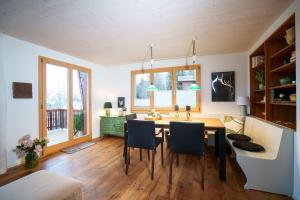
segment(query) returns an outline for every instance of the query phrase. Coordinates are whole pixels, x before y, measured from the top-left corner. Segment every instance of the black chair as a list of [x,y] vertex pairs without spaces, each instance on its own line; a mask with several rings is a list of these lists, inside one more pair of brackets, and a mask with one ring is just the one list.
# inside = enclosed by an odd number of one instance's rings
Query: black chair
[[159,138],[155,137],[155,125],[154,121],[136,120],[128,120],[127,123],[128,135],[127,142],[127,146],[126,167],[126,174],[128,174],[128,169],[130,161],[130,147],[142,149],[152,150],[152,154],[151,175],[151,180],[153,180],[154,174],[154,166],[156,149],[159,144],[161,144],[161,151],[162,155],[161,160],[163,166],[163,142],[162,138]]
[[[205,160],[205,156],[204,133],[204,123],[197,123],[177,122],[170,122],[170,149],[171,153],[170,162],[170,166],[169,183],[171,186],[172,182],[172,166],[175,153],[177,156],[180,154],[190,154],[200,156],[201,160],[201,186],[203,190],[204,188],[204,178]],[[178,161],[178,157],[177,158],[177,163]]]
[[[128,135],[127,124],[125,124],[124,142],[123,157],[125,158],[124,160],[126,164],[127,148],[127,141]],[[162,138],[164,142],[164,133],[162,128],[157,128],[156,127],[155,132],[156,137],[161,138]],[[126,121],[129,120],[137,119],[137,114],[135,113],[131,113],[133,114],[129,114],[125,116]],[[151,151],[147,150],[148,160],[150,160],[150,152]],[[142,149],[140,149],[140,160],[142,160]],[[163,157],[163,153],[162,151],[162,155]],[[161,133],[161,137],[160,135]]]
[[[127,124],[125,124],[124,140],[124,143],[123,156],[125,159],[125,163],[126,163],[127,147],[127,141],[128,135]],[[135,119],[137,118],[137,114],[135,113],[131,113],[133,114],[129,114],[125,116],[126,121]]]

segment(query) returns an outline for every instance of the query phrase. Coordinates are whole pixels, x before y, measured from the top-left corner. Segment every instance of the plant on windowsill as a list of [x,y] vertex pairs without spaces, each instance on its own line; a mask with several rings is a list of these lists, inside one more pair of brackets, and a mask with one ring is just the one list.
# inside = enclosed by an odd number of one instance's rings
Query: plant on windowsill
[[255,79],[259,82],[259,90],[263,90],[264,88],[264,69],[261,68],[257,70],[255,75]]
[[15,150],[19,158],[25,156],[25,168],[29,169],[36,168],[39,164],[39,158],[42,151],[46,144],[49,142],[47,138],[39,139],[37,138],[33,140],[30,137],[30,135],[25,135],[19,140],[18,145],[17,145]]

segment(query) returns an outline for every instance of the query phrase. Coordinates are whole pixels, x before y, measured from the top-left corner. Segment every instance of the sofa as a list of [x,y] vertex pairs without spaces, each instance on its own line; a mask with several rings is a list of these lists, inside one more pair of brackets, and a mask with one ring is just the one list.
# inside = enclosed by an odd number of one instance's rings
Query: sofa
[[233,157],[235,157],[239,165],[243,171],[247,179],[244,189],[252,189],[281,194],[291,196],[293,188],[293,138],[294,134],[293,130],[289,129],[267,121],[252,117],[247,116],[245,120],[243,133],[251,138],[253,142],[262,145],[266,151],[260,152],[251,152],[240,149],[232,145],[233,140],[227,139],[233,151]]

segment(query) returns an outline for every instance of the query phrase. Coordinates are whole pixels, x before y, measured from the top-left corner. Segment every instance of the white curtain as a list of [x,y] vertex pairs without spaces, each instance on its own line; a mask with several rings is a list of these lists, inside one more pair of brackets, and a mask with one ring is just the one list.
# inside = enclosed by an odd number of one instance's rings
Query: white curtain
[[0,174],[4,173],[7,169],[6,155],[6,98],[7,100],[6,89],[5,78],[3,60],[3,39],[1,33],[0,34]]

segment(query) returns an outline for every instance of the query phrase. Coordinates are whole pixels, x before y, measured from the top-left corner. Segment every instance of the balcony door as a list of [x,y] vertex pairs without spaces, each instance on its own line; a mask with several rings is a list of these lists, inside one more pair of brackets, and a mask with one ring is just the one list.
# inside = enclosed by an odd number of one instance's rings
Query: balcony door
[[39,57],[39,61],[40,65],[39,70],[39,87],[40,89],[39,94],[40,104],[39,102],[40,110],[40,137],[46,137],[50,140],[45,150],[45,154],[51,153],[72,145],[91,140],[91,97],[90,85],[91,81],[91,72],[89,69],[77,66],[67,63],[43,57]]

